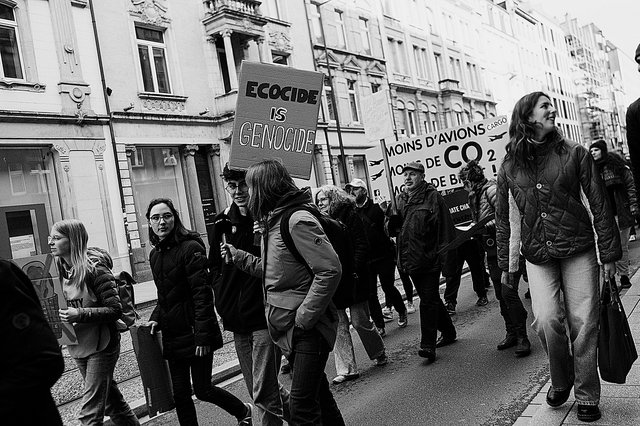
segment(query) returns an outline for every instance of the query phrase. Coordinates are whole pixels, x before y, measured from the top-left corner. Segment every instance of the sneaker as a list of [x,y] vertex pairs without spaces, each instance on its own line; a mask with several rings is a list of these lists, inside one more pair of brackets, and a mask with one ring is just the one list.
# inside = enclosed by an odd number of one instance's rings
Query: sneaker
[[246,413],[243,418],[239,418],[238,421],[238,426],[252,426],[252,405],[249,403],[244,403],[244,404],[247,409]]
[[377,330],[380,337],[384,337],[386,336],[386,332],[384,327],[378,328],[380,327],[376,327]]
[[637,241],[636,240],[636,235],[630,235],[629,238],[629,242]]
[[481,296],[476,303],[476,306],[480,307],[488,304],[488,300],[486,296]]
[[403,328],[407,326],[408,324],[407,312],[403,313],[405,314],[399,314],[398,325],[399,328]]
[[416,309],[413,303],[412,302],[408,302],[407,305],[407,313],[411,314],[416,312]]
[[376,357],[375,364],[377,366],[383,366],[387,364],[388,362],[388,358],[385,352],[382,355],[377,358]]
[[451,302],[447,302],[445,306],[446,309],[449,315],[451,316],[456,314],[456,306],[455,304]]
[[339,384],[359,378],[359,373],[354,373],[356,374],[339,375],[333,378],[332,383],[335,384]]
[[389,322],[393,321],[393,312],[390,308],[386,307],[382,309],[382,313],[384,321],[385,322]]

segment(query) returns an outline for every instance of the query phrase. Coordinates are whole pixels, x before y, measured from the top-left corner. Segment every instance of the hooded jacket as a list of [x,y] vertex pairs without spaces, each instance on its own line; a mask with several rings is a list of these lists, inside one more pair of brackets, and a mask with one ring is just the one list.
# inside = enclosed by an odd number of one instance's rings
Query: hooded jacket
[[213,293],[208,281],[206,250],[203,242],[197,234],[191,232],[177,240],[173,232],[157,244],[150,253],[151,268],[158,295],[158,303],[149,320],[157,321],[163,333],[163,354],[166,359],[187,358],[195,356],[195,346],[211,346],[212,351],[222,347],[222,338],[214,310]]
[[499,267],[505,272],[518,272],[520,246],[525,259],[534,264],[542,264],[552,259],[569,258],[594,247],[594,228],[596,235],[600,263],[609,263],[619,260],[622,254],[618,229],[609,205],[606,192],[591,155],[585,148],[574,142],[564,140],[537,146],[533,167],[529,169],[515,167],[509,158],[504,161],[498,173],[498,193],[496,207],[496,223]]
[[[215,299],[216,309],[222,319],[225,330],[245,334],[267,328],[264,312],[264,304],[260,278],[252,276],[236,267],[233,263],[227,264],[221,259],[219,247],[221,240],[221,236],[216,234],[214,229],[210,242],[209,262]],[[232,202],[227,215],[233,226],[231,234],[226,236],[227,242],[235,247],[246,251],[256,256],[260,254],[260,247],[254,244],[253,219],[249,213],[243,217],[237,205]],[[223,214],[218,214],[214,220],[218,219]]]
[[288,355],[291,351],[294,326],[306,330],[317,329],[332,348],[335,342],[337,327],[337,312],[332,299],[340,281],[342,270],[338,257],[318,221],[312,214],[303,210],[297,211],[292,214],[289,221],[289,230],[294,243],[299,252],[306,261],[313,274],[309,273],[307,267],[296,260],[293,254],[287,249],[280,232],[280,221],[284,212],[291,207],[306,204],[312,206],[311,191],[307,188],[286,194],[280,202],[269,215],[265,232],[263,236],[261,258],[242,250],[237,250],[233,260],[238,267],[251,274],[262,278],[268,329],[273,340]]
[[455,238],[455,227],[447,205],[441,195],[431,183],[423,182],[420,187],[411,195],[405,192],[400,193],[397,198],[397,205],[399,217],[402,225],[397,237],[398,265],[401,270],[413,274],[420,273],[441,272],[446,278],[455,274],[455,257],[449,252],[438,254],[439,250]]

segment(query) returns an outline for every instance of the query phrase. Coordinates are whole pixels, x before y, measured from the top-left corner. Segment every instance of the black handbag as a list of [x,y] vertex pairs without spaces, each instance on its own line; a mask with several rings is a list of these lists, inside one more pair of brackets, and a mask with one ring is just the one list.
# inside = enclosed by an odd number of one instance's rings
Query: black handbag
[[638,356],[625,312],[620,299],[616,285],[607,280],[603,287],[600,302],[600,327],[598,343],[598,360],[600,375],[604,381],[621,384],[625,383],[627,375]]

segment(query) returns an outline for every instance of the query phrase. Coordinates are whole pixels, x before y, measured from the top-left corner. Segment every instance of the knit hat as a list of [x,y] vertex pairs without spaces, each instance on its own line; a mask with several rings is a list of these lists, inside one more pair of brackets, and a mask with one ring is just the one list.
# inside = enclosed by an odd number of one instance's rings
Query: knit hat
[[608,150],[606,142],[601,139],[596,141],[590,145],[589,150],[593,148],[599,148],[602,153],[602,158],[604,158],[607,156]]
[[640,44],[639,44],[635,52],[635,54],[634,58],[637,63],[640,64]]

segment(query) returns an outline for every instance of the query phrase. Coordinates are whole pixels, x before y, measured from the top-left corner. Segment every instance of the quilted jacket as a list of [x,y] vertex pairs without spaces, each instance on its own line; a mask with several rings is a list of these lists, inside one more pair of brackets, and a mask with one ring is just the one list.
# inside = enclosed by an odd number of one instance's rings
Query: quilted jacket
[[190,234],[178,242],[172,233],[164,239],[151,251],[150,258],[151,269],[158,294],[158,303],[149,320],[157,321],[163,333],[163,354],[166,359],[187,358],[194,356],[196,346],[211,346],[211,350],[222,348],[222,339],[214,308],[213,293],[208,281],[208,263],[204,244],[197,234]]
[[607,263],[619,260],[622,256],[619,234],[608,200],[607,194],[591,156],[585,148],[575,142],[565,140],[538,145],[533,168],[516,168],[510,160],[504,160],[498,174],[498,194],[496,206],[496,223],[499,267],[504,271],[517,272],[518,262],[520,248],[527,261],[536,264],[542,264],[552,259],[568,258],[592,248],[596,240],[600,262]]

